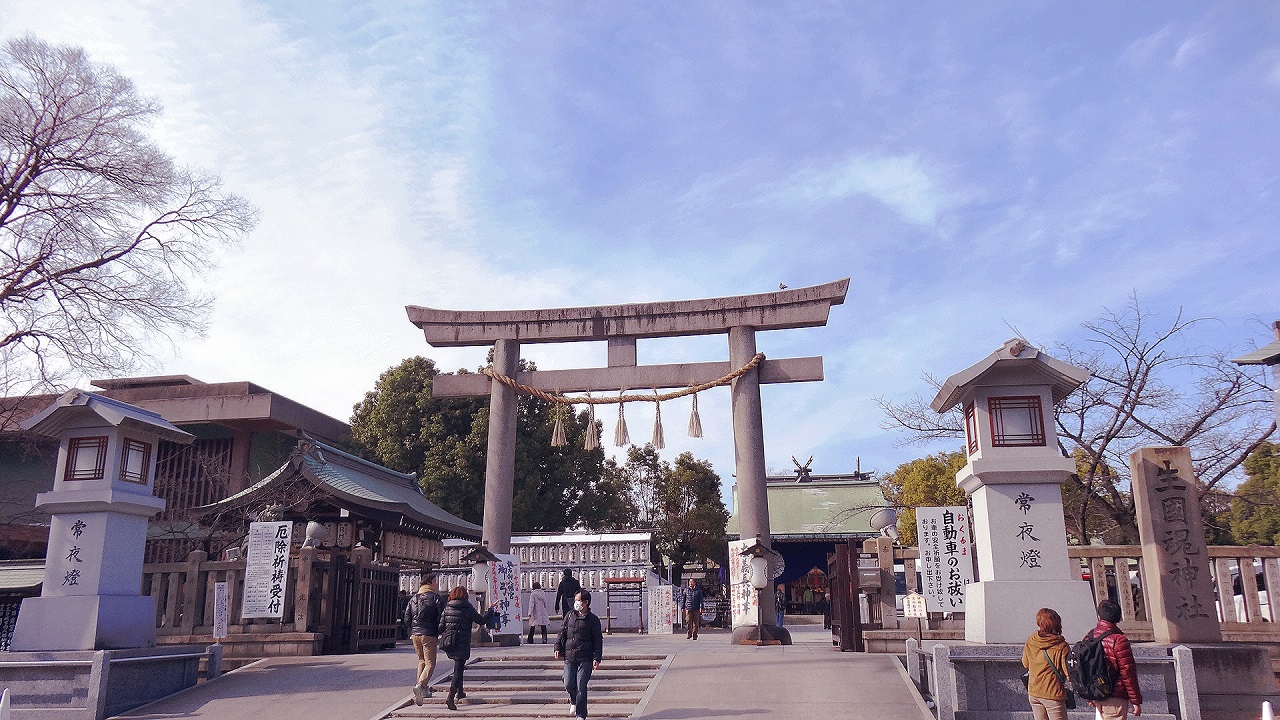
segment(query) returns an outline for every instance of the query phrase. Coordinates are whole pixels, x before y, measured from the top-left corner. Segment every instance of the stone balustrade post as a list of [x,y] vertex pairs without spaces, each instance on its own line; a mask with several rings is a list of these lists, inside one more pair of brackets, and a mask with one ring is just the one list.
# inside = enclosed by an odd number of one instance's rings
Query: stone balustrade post
[[198,599],[203,593],[204,588],[201,582],[201,573],[202,565],[208,560],[208,553],[202,550],[194,550],[187,555],[185,581],[183,587],[183,598],[181,627],[184,633],[189,635],[194,634],[195,627],[200,624],[196,614]]

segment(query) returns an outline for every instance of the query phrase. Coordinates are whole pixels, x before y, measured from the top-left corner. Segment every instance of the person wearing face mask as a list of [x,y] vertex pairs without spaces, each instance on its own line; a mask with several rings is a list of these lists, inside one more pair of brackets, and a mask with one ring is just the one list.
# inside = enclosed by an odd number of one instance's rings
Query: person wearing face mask
[[591,593],[581,589],[576,595],[572,611],[566,615],[555,648],[555,659],[563,659],[565,664],[564,676],[566,689],[569,695],[571,714],[580,720],[587,719],[587,687],[592,671],[598,669],[602,660],[603,642],[600,620],[590,609]]

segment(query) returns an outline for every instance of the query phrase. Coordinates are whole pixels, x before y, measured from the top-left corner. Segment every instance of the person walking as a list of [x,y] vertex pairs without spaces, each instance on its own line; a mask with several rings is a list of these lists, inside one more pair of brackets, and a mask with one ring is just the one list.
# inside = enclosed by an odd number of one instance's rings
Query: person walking
[[529,625],[526,644],[533,644],[535,626],[541,629],[542,644],[548,644],[547,626],[549,622],[549,616],[546,596],[539,582],[533,582],[529,603],[530,613],[528,617]]
[[1041,608],[1036,615],[1037,630],[1025,641],[1021,664],[1028,670],[1028,697],[1034,720],[1067,720],[1067,668],[1066,659],[1070,648],[1062,635],[1062,623],[1060,615],[1051,608]]
[[418,659],[416,682],[412,688],[415,705],[422,705],[423,697],[431,697],[430,679],[434,672],[437,660],[439,625],[441,613],[446,600],[436,592],[436,577],[433,572],[422,576],[418,592],[409,598],[405,608],[404,623],[408,631]]
[[1085,635],[1086,639],[1100,638],[1104,654],[1116,680],[1111,697],[1101,700],[1089,700],[1089,706],[1096,708],[1104,720],[1123,720],[1128,717],[1130,704],[1133,716],[1140,716],[1142,699],[1137,676],[1136,665],[1128,638],[1117,626],[1122,617],[1120,606],[1111,600],[1104,600],[1097,605],[1098,622],[1095,628]]
[[593,670],[598,669],[602,660],[603,640],[599,618],[590,610],[591,594],[585,590],[580,590],[577,594],[571,611],[566,614],[555,648],[555,658],[564,660],[564,679],[569,698],[570,712],[579,720],[587,720],[587,687]]
[[703,590],[697,586],[696,581],[690,578],[687,587],[682,590],[681,599],[681,604],[684,610],[686,625],[686,638],[697,640],[701,621],[701,613],[704,597]]
[[450,710],[457,710],[456,701],[467,696],[464,690],[463,679],[465,665],[470,656],[471,646],[472,624],[484,625],[494,613],[494,608],[490,608],[484,615],[480,614],[467,598],[467,590],[459,585],[451,590],[446,605],[441,613],[439,646],[454,663],[453,675],[446,704]]
[[776,623],[778,627],[783,627],[784,623],[785,607],[785,593],[782,585],[775,586],[775,603]]
[[554,608],[563,618],[572,610],[576,595],[583,588],[578,580],[574,578],[570,569],[566,568],[558,585]]

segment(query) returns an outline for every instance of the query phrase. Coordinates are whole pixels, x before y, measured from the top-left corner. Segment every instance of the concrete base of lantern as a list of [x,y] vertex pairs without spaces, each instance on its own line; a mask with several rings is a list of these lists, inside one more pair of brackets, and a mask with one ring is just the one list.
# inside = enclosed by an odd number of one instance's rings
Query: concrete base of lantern
[[1096,609],[1089,583],[1081,580],[1029,581],[1011,581],[991,581],[972,583],[965,587],[965,640],[969,642],[993,644],[1005,643],[1021,645],[1036,628],[1036,613],[1041,608],[1050,608],[1058,612],[1063,622],[1063,637],[1080,638],[1097,624]]
[[766,624],[762,626],[752,625],[745,625],[734,628],[731,637],[731,643],[737,645],[792,645],[792,639],[790,633],[784,628],[779,626]]
[[71,596],[46,596],[25,598],[22,602],[10,647],[16,652],[95,650],[151,647],[155,645],[156,605],[152,596],[128,595],[75,595]]

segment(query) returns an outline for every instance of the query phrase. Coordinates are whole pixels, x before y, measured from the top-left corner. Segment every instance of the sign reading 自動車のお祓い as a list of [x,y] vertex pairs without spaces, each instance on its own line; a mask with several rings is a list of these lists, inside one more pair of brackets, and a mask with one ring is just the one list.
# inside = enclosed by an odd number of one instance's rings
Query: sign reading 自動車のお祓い
[[922,592],[929,612],[965,612],[965,586],[974,582],[972,545],[968,509],[964,506],[916,508],[918,542],[923,580]]
[[289,563],[292,522],[255,522],[250,524],[248,540],[241,618],[282,618]]

